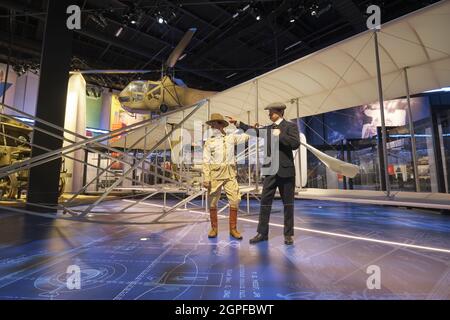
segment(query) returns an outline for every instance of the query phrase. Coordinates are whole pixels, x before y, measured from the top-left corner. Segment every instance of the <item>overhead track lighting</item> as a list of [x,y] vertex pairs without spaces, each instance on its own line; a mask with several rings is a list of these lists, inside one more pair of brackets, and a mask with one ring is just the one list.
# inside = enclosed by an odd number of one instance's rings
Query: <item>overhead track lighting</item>
[[178,16],[177,15],[174,11],[170,11],[169,9],[161,9],[163,10],[159,10],[153,14],[153,15],[158,23],[161,24],[168,24],[174,19]]
[[167,22],[162,16],[158,16],[157,19],[158,23],[160,24],[167,23]]
[[141,24],[144,17],[145,13],[142,9],[138,8],[134,5],[132,7],[127,9],[123,16],[124,18],[124,24],[128,24],[134,26],[138,26]]

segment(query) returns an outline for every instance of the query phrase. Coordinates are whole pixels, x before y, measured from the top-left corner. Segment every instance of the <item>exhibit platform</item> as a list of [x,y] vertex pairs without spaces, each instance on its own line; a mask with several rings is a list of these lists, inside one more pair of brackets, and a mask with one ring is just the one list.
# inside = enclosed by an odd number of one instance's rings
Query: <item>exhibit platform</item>
[[[195,299],[199,300],[270,299],[450,299],[450,216],[431,214],[424,211],[364,204],[353,204],[334,201],[298,200],[295,204],[295,244],[287,247],[283,240],[283,218],[281,200],[274,201],[271,219],[269,241],[250,246],[248,241],[256,232],[259,204],[256,200],[250,200],[251,211],[250,215],[240,215],[238,225],[245,239],[240,242],[229,237],[227,210],[220,214],[218,239],[207,239],[207,233],[209,228],[208,215],[193,202],[188,209],[178,208],[157,223],[150,222],[162,212],[162,200],[146,201],[138,204],[129,212],[110,214],[112,210],[127,206],[131,200],[113,200],[102,203],[97,209],[103,211],[84,221],[75,221],[45,218],[9,212],[5,207],[0,208],[0,299],[108,299],[124,300],[147,299]],[[68,289],[68,266],[79,266],[81,273],[81,289]],[[369,289],[368,282],[373,268],[380,268],[380,289]],[[242,200],[242,211],[246,209]],[[176,202],[168,200],[169,205]]]
[[382,191],[356,190],[319,189],[309,188],[307,189],[297,189],[297,198],[300,198],[316,200],[325,200],[363,204],[369,204],[393,206],[443,210],[446,211],[450,211],[450,194],[440,193],[403,192],[399,191],[392,191],[390,197],[387,197],[386,193]]

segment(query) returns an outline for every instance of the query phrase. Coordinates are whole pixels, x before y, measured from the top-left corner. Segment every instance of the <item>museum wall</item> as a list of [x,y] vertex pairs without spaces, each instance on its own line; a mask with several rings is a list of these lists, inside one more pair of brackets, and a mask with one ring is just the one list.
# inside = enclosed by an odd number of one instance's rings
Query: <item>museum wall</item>
[[[10,67],[8,74],[6,88],[6,93],[4,103],[8,105],[14,105],[16,86],[17,78],[17,74]],[[3,100],[4,84],[4,82],[6,78],[6,71],[7,67],[6,64],[4,64],[0,63],[0,102],[4,101]]]
[[39,83],[39,76],[28,71],[25,74],[18,77],[15,86],[15,93],[13,106],[20,110],[32,115],[35,115],[36,110],[37,98]]
[[[87,102],[86,95],[86,83],[83,77],[79,74],[73,74],[69,80],[66,107],[65,122],[64,126],[66,130],[80,134],[85,136],[86,128],[86,106]],[[84,167],[83,163],[65,157],[64,161],[64,165],[69,174],[66,181],[66,192],[75,192],[81,189],[83,185],[83,173]],[[84,161],[84,151],[81,149],[67,155],[79,161]],[[78,142],[83,140],[68,133],[65,133],[65,137],[70,140]],[[72,142],[65,141],[64,146],[72,144]]]

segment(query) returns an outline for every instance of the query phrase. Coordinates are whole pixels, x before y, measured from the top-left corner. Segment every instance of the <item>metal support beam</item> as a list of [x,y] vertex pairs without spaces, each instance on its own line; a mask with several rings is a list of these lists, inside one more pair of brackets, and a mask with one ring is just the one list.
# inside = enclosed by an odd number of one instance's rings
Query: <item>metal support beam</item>
[[[72,32],[67,28],[66,23],[67,16],[66,11],[68,6],[72,4],[72,0],[48,0],[47,13],[41,60],[41,64],[38,97],[36,112],[36,116],[59,126],[64,127],[67,91],[72,51]],[[49,211],[31,204],[33,203],[44,203],[48,205],[57,205],[59,196],[59,186],[61,163],[60,158],[31,169],[29,173],[29,178],[27,200],[27,209],[36,212]],[[56,150],[62,148],[62,141],[39,132],[35,131],[33,135],[33,144],[43,146],[49,149]],[[32,147],[31,157],[41,155],[45,153],[42,149]],[[35,127],[47,128],[50,132],[56,130],[49,128],[38,122]]]
[[[299,170],[300,188],[301,191],[303,189],[302,180],[302,175],[301,156],[301,147],[300,145],[297,154]],[[300,119],[299,99],[300,98],[296,98],[296,109],[297,119],[297,123],[299,134],[301,134]]]
[[186,198],[179,202],[175,205],[171,207],[167,210],[161,215],[152,222],[158,222],[165,217],[170,213],[174,211],[178,208],[182,206],[182,205],[186,205],[194,199],[200,196],[204,193],[207,192],[203,189],[199,191],[198,191],[195,193]]
[[411,108],[410,93],[408,77],[407,68],[404,68],[404,74],[405,86],[407,101],[408,109],[408,113],[409,129],[411,137],[411,149],[413,161],[414,179],[415,180],[416,192],[420,192],[420,184],[418,174],[418,164],[416,142],[412,112]]
[[[205,212],[206,214],[209,210],[210,199],[209,196],[209,189],[208,192],[205,193]],[[210,120],[211,114],[211,102],[209,98],[207,101],[208,102],[207,107],[207,119],[206,121]],[[206,132],[208,130],[207,128]]]
[[384,103],[383,91],[382,84],[381,71],[379,51],[378,34],[376,29],[374,35],[375,53],[376,59],[377,77],[379,97],[380,111],[382,131],[383,156],[384,168],[384,174],[386,182],[386,189],[387,197],[391,197],[391,188],[388,171],[388,165],[387,142],[387,133],[385,124]]
[[[250,152],[250,147],[248,141],[247,144],[247,152],[248,170],[248,185],[251,186],[251,169]],[[247,111],[247,122],[249,125],[251,121],[250,114],[251,112],[249,111]]]

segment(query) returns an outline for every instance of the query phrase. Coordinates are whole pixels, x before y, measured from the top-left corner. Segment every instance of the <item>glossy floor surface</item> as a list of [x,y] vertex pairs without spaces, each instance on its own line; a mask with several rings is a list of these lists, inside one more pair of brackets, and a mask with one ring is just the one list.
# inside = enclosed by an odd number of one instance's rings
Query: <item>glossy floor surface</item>
[[241,215],[238,224],[245,240],[237,241],[228,236],[228,217],[221,217],[219,225],[219,238],[211,240],[207,238],[209,224],[202,209],[178,210],[168,215],[158,223],[150,223],[161,211],[161,201],[141,203],[125,213],[112,215],[107,212],[130,204],[124,200],[105,202],[102,209],[106,213],[94,216],[95,222],[81,222],[35,217],[10,212],[5,208],[0,209],[0,299],[276,299],[450,299],[450,217],[427,212],[371,205],[360,205],[314,200],[297,200],[295,206],[295,245],[284,246],[282,230],[283,218],[281,201],[275,200],[272,212],[269,241],[250,246],[248,240],[256,233],[258,202],[252,202],[251,215]]

